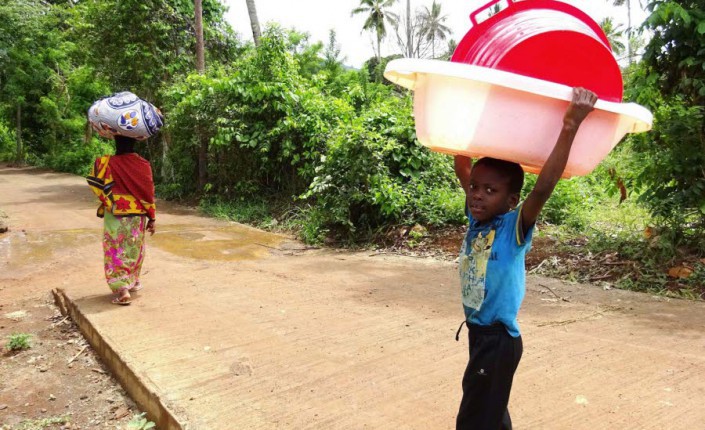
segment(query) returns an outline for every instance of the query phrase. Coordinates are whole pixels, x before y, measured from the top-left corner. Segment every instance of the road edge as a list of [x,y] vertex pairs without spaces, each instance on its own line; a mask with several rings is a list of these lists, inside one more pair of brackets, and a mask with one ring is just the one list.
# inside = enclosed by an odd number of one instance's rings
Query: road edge
[[163,430],[187,430],[188,426],[164,402],[154,386],[150,381],[140,377],[120,356],[109,340],[101,335],[99,331],[83,313],[66,292],[60,288],[56,288],[51,291],[57,306],[62,314],[71,318],[93,349],[123,388],[138,406],[156,426],[156,428]]

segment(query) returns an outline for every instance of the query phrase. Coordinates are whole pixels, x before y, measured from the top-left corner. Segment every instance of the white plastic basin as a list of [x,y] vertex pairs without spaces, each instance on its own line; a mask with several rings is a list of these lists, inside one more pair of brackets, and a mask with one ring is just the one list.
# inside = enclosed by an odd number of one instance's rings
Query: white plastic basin
[[[498,70],[458,63],[434,60],[401,59],[388,62],[384,75],[390,81],[414,91],[414,110],[417,137],[422,144],[435,151],[477,157],[488,156],[520,163],[526,171],[538,173],[552,150],[562,127],[563,116],[572,97],[572,88],[563,85]],[[642,106],[632,103],[616,103],[598,100],[593,110],[578,130],[563,177],[589,174],[626,134],[651,130],[653,115]]]

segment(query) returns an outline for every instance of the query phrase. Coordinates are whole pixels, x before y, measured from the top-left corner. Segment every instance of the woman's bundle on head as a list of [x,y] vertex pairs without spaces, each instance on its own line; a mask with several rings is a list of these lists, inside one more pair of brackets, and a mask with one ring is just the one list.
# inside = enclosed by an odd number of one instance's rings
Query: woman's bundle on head
[[118,135],[133,138],[137,140],[144,140],[156,134],[163,125],[163,116],[157,107],[141,99],[134,94],[126,91],[98,100],[91,106],[88,112],[88,119],[93,129],[101,136],[108,139],[113,139]]

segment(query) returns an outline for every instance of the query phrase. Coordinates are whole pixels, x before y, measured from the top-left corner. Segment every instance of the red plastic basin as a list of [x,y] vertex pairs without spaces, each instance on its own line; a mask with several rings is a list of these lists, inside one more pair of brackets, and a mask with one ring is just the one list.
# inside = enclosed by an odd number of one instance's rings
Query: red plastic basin
[[621,71],[613,55],[606,37],[598,24],[582,11],[568,4],[553,0],[527,0],[521,1],[507,0],[508,7],[482,22],[477,23],[477,15],[501,0],[494,0],[472,13],[470,17],[473,26],[464,37],[455,51],[451,61],[487,67],[545,80],[573,87],[582,86],[596,93],[603,100],[618,102],[622,101],[623,85]]

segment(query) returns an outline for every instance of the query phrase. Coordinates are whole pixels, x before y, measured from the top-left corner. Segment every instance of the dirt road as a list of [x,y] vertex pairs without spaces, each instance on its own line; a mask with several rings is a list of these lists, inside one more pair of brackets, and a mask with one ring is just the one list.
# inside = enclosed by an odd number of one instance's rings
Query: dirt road
[[[94,217],[94,201],[82,178],[28,169],[0,168],[0,207],[9,215],[11,231],[0,237],[0,302],[7,303],[57,287],[64,287],[102,335],[113,344],[123,360],[154,387],[190,429],[453,429],[467,351],[466,333],[458,343],[453,338],[462,317],[455,264],[441,261],[366,253],[307,250],[290,239],[199,216],[191,211],[161,204],[156,236],[150,239],[144,279],[145,289],[131,307],[110,306],[101,270],[100,221]],[[705,304],[663,298],[530,277],[520,318],[525,348],[513,389],[510,408],[516,429],[705,429]],[[2,312],[15,311],[6,305]]]

